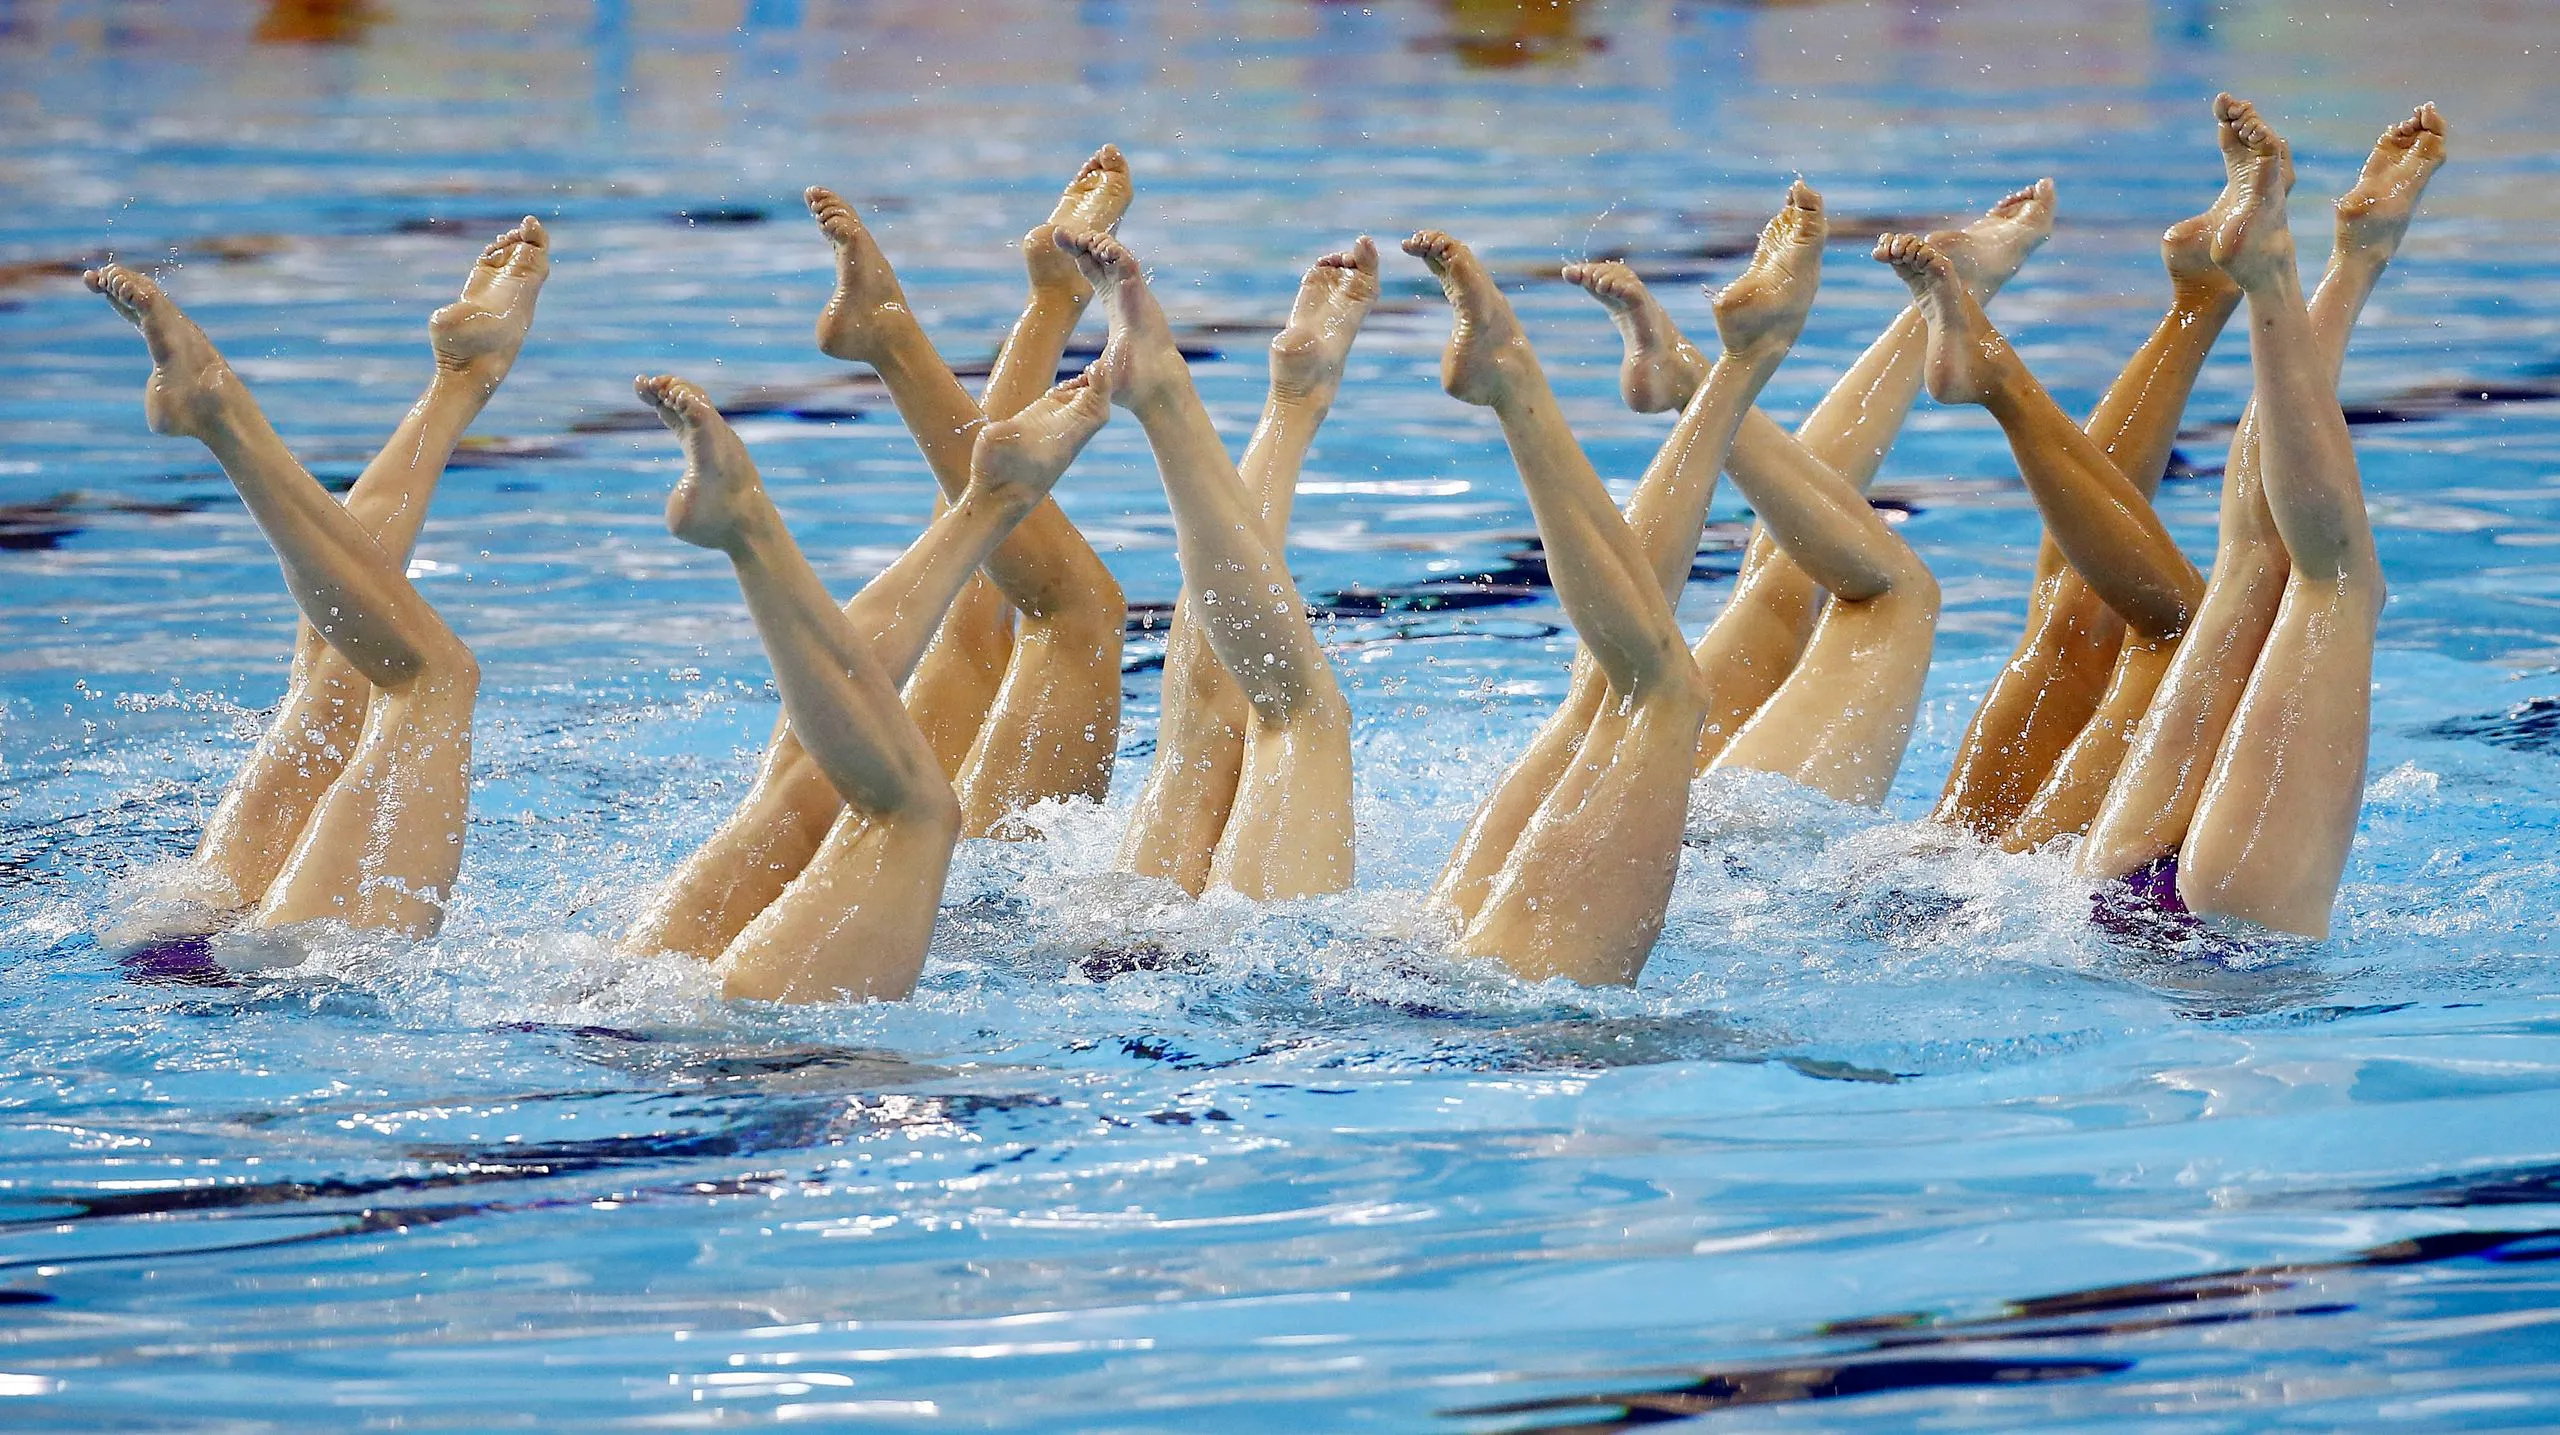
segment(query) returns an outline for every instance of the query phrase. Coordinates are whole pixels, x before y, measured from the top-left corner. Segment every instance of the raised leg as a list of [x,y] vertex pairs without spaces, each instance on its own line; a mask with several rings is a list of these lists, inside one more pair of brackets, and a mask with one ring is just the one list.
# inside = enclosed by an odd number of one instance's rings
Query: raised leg
[[[988,562],[987,572],[1007,606],[964,595],[907,695],[960,791],[967,831],[975,836],[1010,832],[1003,819],[1043,799],[1104,796],[1117,744],[1125,599],[1107,568],[1054,502],[1044,502]],[[832,355],[874,364],[949,497],[963,481],[980,413],[922,333],[887,261],[847,204],[827,190],[811,189],[808,203],[837,252],[839,286],[819,324],[820,347]],[[1052,242],[1061,226],[1105,231],[1124,214],[1131,194],[1128,167],[1116,148],[1107,146],[1084,164],[1050,218],[1024,239],[1032,299],[1009,337],[989,383],[987,417],[1006,417],[1046,386],[1092,291]]]
[[155,432],[195,436],[213,452],[277,553],[289,591],[314,629],[372,690],[360,736],[338,779],[328,787],[259,903],[257,922],[268,927],[325,919],[360,928],[431,934],[439,925],[459,864],[467,810],[470,725],[480,672],[472,656],[357,519],[300,467],[207,337],[149,279],[113,264],[84,276],[144,337],[154,364],[145,411]]
[[[1770,698],[1806,650],[1820,605],[1819,585],[1783,553],[1764,523],[1754,523],[1733,591],[1692,651],[1708,681],[1712,705],[1700,745],[1699,768],[1706,768],[1747,721]],[[1864,493],[1905,420],[1921,383],[1926,324],[1916,306],[1905,309],[1864,352],[1800,426],[1796,436],[1805,449]],[[2048,179],[2005,197],[1972,225],[1931,233],[1930,243],[1948,256],[1971,289],[1988,301],[2051,234],[2056,192]],[[1738,432],[1730,464],[1774,466],[1774,477],[1783,482],[1788,462],[1777,424],[1754,412]]]
[[[913,674],[944,613],[989,554],[1043,497],[1107,414],[1107,399],[1081,376],[1057,387],[1021,413],[981,429],[973,454],[971,485],[939,514],[911,547],[844,606],[842,616],[894,686]],[[749,795],[713,837],[681,864],[623,939],[624,949],[640,953],[672,951],[717,958],[811,861],[845,806],[839,789],[795,729],[786,703],[786,719],[764,755]],[[752,470],[730,430],[694,403],[692,386],[651,380],[641,392],[673,416],[705,472]]]
[[[1766,227],[1751,265],[1715,302],[1725,349],[1639,485],[1625,516],[1666,603],[1674,604],[1689,575],[1708,504],[1737,427],[1798,331],[1819,279],[1819,247],[1826,230],[1818,196],[1798,183],[1781,213]],[[1591,742],[1589,731],[1602,716],[1611,689],[1607,676],[1588,652],[1578,651],[1565,700],[1477,810],[1434,887],[1433,900],[1465,921],[1474,919],[1531,821],[1571,773],[1609,767],[1615,739]],[[1568,266],[1567,277],[1611,287],[1622,297],[1642,290],[1622,267],[1596,276],[1588,266]]]
[[2362,797],[2374,635],[2385,591],[2344,419],[2335,402],[2335,375],[2316,341],[2299,281],[2284,203],[2284,145],[2251,107],[2225,95],[2217,100],[2217,118],[2255,161],[2242,194],[2213,235],[2213,256],[2247,294],[2262,479],[2269,510],[2292,565],[2281,605],[2209,776],[2181,854],[2178,892],[2191,909],[2312,937],[2327,936],[2334,894],[2350,848]]
[[[1208,881],[1210,859],[1231,810],[1244,760],[1247,705],[1242,691],[1211,651],[1202,627],[1197,596],[1184,587],[1168,632],[1156,753],[1125,836],[1119,863],[1130,872],[1169,878],[1197,896]],[[1365,235],[1351,249],[1321,257],[1303,278],[1289,321],[1271,345],[1271,381],[1265,408],[1237,471],[1275,549],[1284,548],[1298,470],[1335,397],[1351,345],[1378,293],[1376,246]]]
[[[510,369],[530,326],[536,299],[549,267],[547,234],[531,217],[483,249],[457,302],[435,312],[429,327],[436,368],[427,388],[350,490],[345,506],[388,558],[406,565],[433,493],[457,442]],[[201,894],[234,909],[254,906],[271,885],[330,785],[340,776],[360,742],[372,687],[305,622],[297,623],[290,678],[276,717],[232,781],[200,839],[193,862],[208,879]]]
[[[2025,482],[2046,518],[2048,541],[2081,585],[2061,582],[2059,564],[2039,586],[2039,597],[2075,604],[2069,612],[2030,612],[2029,640],[1977,715],[1940,804],[1941,819],[1999,834],[2024,819],[2038,829],[2066,819],[2072,831],[2085,824],[2111,770],[2066,785],[2074,804],[2038,790],[2074,735],[2057,732],[2061,719],[2079,716],[2084,730],[2098,705],[2074,712],[2079,694],[2096,697],[2109,663],[2064,672],[2058,662],[2082,647],[2067,638],[2113,627],[2075,605],[2082,585],[2132,633],[2123,659],[2144,674],[2138,681],[2117,680],[2117,700],[2131,706],[2108,731],[2130,724],[2187,623],[2204,584],[2149,505],[2188,393],[2229,304],[2212,299],[2207,323],[2185,309],[2173,310],[2092,417],[2092,428],[2114,441],[2109,445],[2070,422],[1986,318],[1941,256],[1912,236],[1887,236],[1876,250],[1909,284],[1930,322],[1929,385],[1941,401],[1982,404],[2001,422]],[[2141,463],[2139,479],[2121,465]],[[2061,819],[2062,804],[2080,809]]]
[[[681,539],[728,555],[775,670],[793,733],[845,805],[811,862],[728,944],[720,963],[729,995],[760,999],[896,998],[908,993],[921,967],[959,819],[958,806],[920,731],[900,704],[889,668],[854,618],[836,609],[766,496],[746,451],[696,387],[670,377],[638,380],[637,389],[686,444],[688,470],[668,502],[669,527]],[[999,452],[982,452],[971,481],[936,524],[939,551],[905,574],[909,651],[886,655],[911,664],[925,632],[983,558],[1037,502],[1108,412],[1102,387],[1077,379],[1024,415],[1038,421]]]
[[1185,588],[1197,594],[1199,624],[1214,654],[1243,690],[1249,710],[1236,798],[1212,861],[1209,881],[1263,901],[1342,890],[1353,881],[1349,709],[1306,616],[1304,604],[1270,532],[1227,457],[1136,260],[1108,235],[1062,233],[1057,238],[1101,292],[1111,324],[1105,359],[1118,401],[1133,409],[1146,429],[1174,515]]
[[[2100,880],[2122,877],[2175,854],[2186,836],[2212,764],[2276,617],[2290,568],[2259,482],[2259,418],[2253,401],[2236,427],[2226,468],[2216,562],[2197,615],[2132,736],[2128,751],[2074,860],[2077,871]],[[2426,184],[2445,157],[2445,124],[2433,105],[2424,105],[2382,135],[2352,190],[2337,203],[2336,247],[2309,308],[2314,338],[2333,390],[2353,324],[2405,232]],[[2235,176],[2254,166],[2247,147],[2217,118],[2217,134]]]
[[[1513,310],[1472,252],[1444,232],[1422,231],[1403,246],[1431,267],[1453,309],[1452,337],[1443,361],[1444,387],[1456,398],[1494,410],[1522,478],[1561,602],[1609,691],[1600,722],[1579,746],[1571,770],[1539,803],[1459,937],[1461,951],[1498,958],[1523,975],[1626,982],[1640,969],[1660,928],[1685,816],[1688,760],[1704,710],[1704,696],[1650,554],[1611,501],[1564,420]],[[1726,440],[1742,406],[1731,406],[1722,437]],[[1811,254],[1818,263],[1818,207]],[[1710,478],[1721,454],[1704,456]],[[1676,775],[1663,781],[1663,758]]]

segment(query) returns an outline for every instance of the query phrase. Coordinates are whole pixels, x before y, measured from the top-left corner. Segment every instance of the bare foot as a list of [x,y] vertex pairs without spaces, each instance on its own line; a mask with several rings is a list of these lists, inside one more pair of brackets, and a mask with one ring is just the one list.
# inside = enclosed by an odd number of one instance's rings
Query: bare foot
[[682,440],[688,468],[668,498],[666,513],[669,530],[677,538],[698,546],[734,552],[742,545],[752,521],[772,512],[755,467],[741,441],[696,385],[671,375],[635,377],[634,388],[641,399],[655,408],[662,422]]
[[979,431],[973,452],[971,488],[1025,513],[1047,495],[1066,468],[1107,420],[1110,407],[1109,372],[1099,361],[1085,371],[1058,384],[1015,416],[988,424]]
[[1054,232],[1062,228],[1077,232],[1111,234],[1129,207],[1133,186],[1126,160],[1115,145],[1106,144],[1085,162],[1063,192],[1049,219],[1025,234],[1021,247],[1034,290],[1062,292],[1076,304],[1090,301],[1091,291],[1072,261],[1054,244]]
[[1664,412],[1683,407],[1709,368],[1709,361],[1691,344],[1631,268],[1621,261],[1603,260],[1565,265],[1561,277],[1582,288],[1605,307],[1622,338],[1621,394],[1629,409],[1639,413]]
[[2232,172],[2233,196],[2210,240],[2211,259],[2246,290],[2254,291],[2294,273],[2294,250],[2284,202],[2291,168],[2287,146],[2248,103],[2225,94],[2217,97],[2215,109],[2228,157],[2236,143],[2248,161]]
[[547,233],[537,218],[530,216],[486,247],[475,263],[457,301],[436,311],[430,318],[430,337],[440,371],[472,376],[493,389],[511,367],[531,326],[537,297],[550,268]]
[[2397,251],[2425,187],[2446,156],[2447,126],[2433,102],[2421,104],[2410,117],[2383,132],[2353,188],[2335,204],[2338,250],[2385,262]]
[[1906,282],[1929,325],[1925,378],[1932,396],[1943,403],[1979,403],[2002,379],[2011,354],[2005,339],[1986,317],[1947,258],[1915,234],[1888,234],[1878,240],[1872,257],[1891,266]]
[[222,423],[225,404],[242,391],[238,378],[203,333],[148,277],[112,261],[103,268],[84,272],[83,281],[142,333],[154,367],[145,391],[146,420],[156,434],[204,438]]
[[1135,258],[1113,237],[1061,229],[1054,231],[1053,244],[1073,258],[1083,278],[1101,294],[1109,323],[1109,336],[1097,375],[1112,402],[1137,410],[1179,394],[1190,379],[1168,325]]
[[1931,232],[1925,242],[1948,258],[1969,289],[1983,302],[1998,292],[2051,236],[2057,201],[2053,180],[2044,178],[2001,199],[1979,219],[1962,227]]
[[1404,252],[1422,259],[1440,283],[1453,310],[1453,330],[1442,363],[1444,389],[1454,397],[1471,404],[1492,405],[1507,397],[1521,373],[1534,371],[1535,360],[1510,304],[1469,248],[1441,230],[1423,230],[1403,242]]
[[835,250],[837,286],[815,325],[820,352],[844,360],[876,364],[888,347],[887,325],[911,316],[898,279],[879,247],[847,202],[831,190],[813,186],[804,192],[805,203]]
[[1305,274],[1287,324],[1271,343],[1271,384],[1274,395],[1318,406],[1331,404],[1351,346],[1379,292],[1379,260],[1374,240],[1363,234],[1351,249],[1322,256]]
[[1800,179],[1791,185],[1786,206],[1766,224],[1747,269],[1712,300],[1719,333],[1728,354],[1773,363],[1790,349],[1801,330],[1819,285],[1822,248],[1828,229],[1820,196]]

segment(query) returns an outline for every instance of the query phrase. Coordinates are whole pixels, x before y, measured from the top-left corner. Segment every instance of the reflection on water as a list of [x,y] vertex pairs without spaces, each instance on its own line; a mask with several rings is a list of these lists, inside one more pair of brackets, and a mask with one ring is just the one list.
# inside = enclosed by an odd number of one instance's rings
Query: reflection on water
[[[753,1425],[1132,1429],[1605,1428],[1691,1417],[1841,1428],[2549,1424],[2553,1167],[2554,663],[2560,663],[2560,280],[2554,98],[2531,11],[2373,4],[1818,5],[841,0],[317,5],[0,0],[0,749],[0,1404],[30,1428],[133,1428],[168,1415],[292,1429]],[[2336,942],[2247,948],[2158,924],[2100,924],[2060,858],[1954,849],[1912,826],[2016,629],[2033,558],[2029,506],[1987,421],[1923,405],[1879,489],[1946,589],[1946,627],[1909,766],[1883,818],[1762,785],[1702,787],[1663,948],[1637,990],[1532,989],[1449,959],[1416,902],[1465,814],[1560,692],[1569,640],[1499,435],[1436,388],[1446,311],[1418,268],[1394,269],[1300,492],[1292,552],[1357,714],[1362,889],[1312,904],[1191,903],[1109,873],[1117,809],[1034,813],[1045,841],[964,848],[920,999],[893,1009],[724,1008],[698,965],[621,960],[608,936],[735,797],[777,704],[729,574],[663,536],[672,448],[627,393],[635,369],[695,372],[737,419],[830,584],[849,589],[913,536],[932,490],[879,384],[809,352],[828,261],[796,198],[813,181],[856,194],[954,368],[978,378],[1021,299],[1015,241],[1084,152],[1117,140],[1140,181],[1127,233],[1151,263],[1213,415],[1240,437],[1262,400],[1262,349],[1306,260],[1355,232],[1457,227],[1504,277],[1600,470],[1631,480],[1669,425],[1618,407],[1613,333],[1554,267],[1582,254],[1627,255],[1694,324],[1794,170],[1824,186],[1837,222],[1822,304],[1767,404],[1797,415],[1904,300],[1860,238],[1966,212],[2042,173],[2061,181],[2063,226],[1999,314],[2067,407],[2085,408],[2158,311],[2157,231],[2219,183],[2201,100],[2231,84],[2293,122],[2305,233],[2381,124],[2427,94],[2453,112],[2457,153],[2355,341],[2345,387],[2393,593],[2377,673],[2374,775]],[[476,815],[451,929],[416,950],[352,944],[288,971],[121,970],[88,934],[193,835],[279,691],[290,617],[267,549],[204,454],[143,432],[133,338],[76,280],[106,253],[160,263],[324,482],[348,482],[424,381],[422,325],[490,233],[531,210],[561,242],[536,339],[439,493],[416,578],[484,660]],[[1150,749],[1173,548],[1151,460],[1126,422],[1107,428],[1060,493],[1133,594],[1123,801]],[[2222,447],[2247,385],[2236,337],[2208,365],[2163,506],[2190,551],[2209,551]],[[1720,600],[1747,517],[1726,497],[1682,611],[1693,632]]]

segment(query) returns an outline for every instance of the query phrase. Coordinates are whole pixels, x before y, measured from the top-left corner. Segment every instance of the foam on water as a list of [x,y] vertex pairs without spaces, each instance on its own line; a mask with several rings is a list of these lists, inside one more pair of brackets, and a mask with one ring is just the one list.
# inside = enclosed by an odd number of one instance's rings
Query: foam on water
[[[2560,1423],[2549,1259],[2560,1250],[2560,768],[2551,713],[2560,600],[2560,267],[2550,256],[2560,123],[2535,36],[2460,7],[1969,6],[1880,21],[1870,7],[1530,6],[1515,45],[1496,6],[750,4],[732,14],[616,4],[526,24],[496,8],[364,6],[344,44],[260,43],[332,7],[0,5],[0,742],[0,1424],[66,1429],[624,1428],[1599,1429],[1734,1410],[1754,1428],[2544,1426]],[[662,534],[673,448],[627,398],[633,370],[691,373],[733,411],[822,575],[847,592],[925,521],[931,488],[881,389],[807,352],[828,263],[795,198],[812,181],[856,195],[954,363],[984,359],[1021,298],[1013,242],[1094,144],[1120,142],[1139,177],[1130,223],[1225,433],[1249,429],[1298,267],[1351,234],[1448,225],[1501,271],[1601,472],[1631,477],[1669,426],[1617,406],[1614,335],[1553,265],[1622,249],[1687,318],[1800,169],[1847,234],[1936,223],[2048,172],[2062,184],[2062,228],[1994,311],[2067,408],[2084,410],[2157,313],[2156,233],[2219,183],[2201,106],[2228,85],[2286,117],[2309,220],[2382,124],[2431,94],[2453,115],[2457,148],[2351,351],[2345,386],[2392,594],[2377,662],[2370,785],[2332,941],[2291,944],[2096,911],[2061,850],[2004,856],[1920,825],[1964,725],[2015,636],[2033,557],[2031,508],[1988,421],[1922,403],[1878,489],[1943,583],[1947,610],[1909,761],[1881,813],[1746,778],[1699,784],[1667,931],[1639,985],[1529,984],[1454,958],[1423,897],[1468,814],[1561,694],[1570,644],[1491,420],[1437,392],[1445,310],[1420,270],[1395,265],[1301,488],[1291,557],[1355,707],[1360,886],[1308,903],[1193,902],[1110,869],[1154,733],[1159,631],[1134,634],[1113,800],[1030,813],[1039,840],[964,845],[914,1001],[792,1010],[721,1003],[702,964],[615,953],[636,905],[739,796],[777,701],[726,568]],[[410,573],[484,661],[473,826],[448,928],[429,943],[213,944],[232,969],[128,970],[94,933],[145,924],[281,688],[290,617],[266,546],[207,457],[142,429],[139,346],[71,275],[106,246],[154,257],[324,481],[350,480],[424,379],[420,327],[488,235],[531,210],[560,249],[533,343],[442,490]],[[1060,490],[1143,610],[1174,596],[1172,534],[1143,439],[1115,420]],[[1771,410],[1801,413],[1904,296],[1847,241]],[[2190,553],[2210,551],[2219,456],[2248,383],[2237,334],[2208,363],[2161,508]],[[1726,495],[1681,614],[1693,633],[1722,600],[1744,517]]]

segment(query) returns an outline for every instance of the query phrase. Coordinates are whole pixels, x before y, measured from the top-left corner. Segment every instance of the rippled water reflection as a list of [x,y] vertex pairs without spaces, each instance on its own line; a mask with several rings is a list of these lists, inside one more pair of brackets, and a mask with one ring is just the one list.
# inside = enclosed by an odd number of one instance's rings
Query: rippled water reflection
[[[2544,1425],[2556,1422],[2560,1147],[2554,660],[2560,660],[2560,294],[2547,26],[2528,8],[1837,5],[630,3],[518,7],[0,0],[0,1029],[0,1422],[47,1428],[637,1426],[1608,1429],[1695,1414],[1762,1427]],[[2454,117],[2458,149],[2357,341],[2346,383],[2393,595],[2377,679],[2373,788],[2333,942],[2235,952],[2099,929],[2057,860],[1944,851],[1911,826],[2018,624],[2033,518],[1988,420],[1922,406],[1882,487],[1947,588],[1948,620],[1921,731],[1885,821],[1772,790],[1705,789],[1665,943],[1634,991],[1529,987],[1444,960],[1414,901],[1465,814],[1560,689],[1566,644],[1496,432],[1435,390],[1444,315],[1418,267],[1396,268],[1302,488],[1294,547],[1359,713],[1361,890],[1297,907],[1180,903],[1108,873],[1114,810],[1043,813],[1047,842],[964,850],[922,995],[905,1007],[782,1012],[721,1007],[696,968],[615,960],[605,939],[738,791],[776,702],[729,576],[659,528],[672,450],[628,402],[627,374],[666,366],[704,378],[734,413],[829,581],[849,588],[913,535],[931,489],[882,392],[808,349],[827,258],[794,198],[811,181],[858,194],[954,364],[983,366],[1020,296],[1008,243],[1094,144],[1126,146],[1141,185],[1126,236],[1153,264],[1213,412],[1239,442],[1261,398],[1260,348],[1307,258],[1354,232],[1450,226],[1502,266],[1602,471],[1631,479],[1668,425],[1615,407],[1612,334],[1552,265],[1617,252],[1675,291],[1723,274],[1799,168],[1841,217],[1823,301],[1770,406],[1800,412],[1900,300],[1852,236],[1970,209],[2043,172],[2062,182],[2064,225],[1998,311],[2067,407],[2089,404],[2160,302],[2153,236],[2216,183],[2202,101],[2244,87],[2291,125],[2307,220],[2385,121],[2432,96]],[[488,668],[472,851],[450,930],[423,950],[351,949],[222,988],[129,982],[86,933],[151,864],[181,854],[280,687],[288,614],[264,545],[202,451],[143,432],[133,338],[69,276],[102,251],[178,264],[174,282],[318,473],[348,480],[423,380],[422,322],[489,232],[527,210],[552,221],[562,256],[532,347],[440,495],[417,572]],[[1061,492],[1143,606],[1173,595],[1171,530],[1135,425],[1109,428]],[[2247,384],[2236,337],[2206,371],[2164,505],[2193,552],[2208,552],[2221,443]],[[1132,642],[1125,799],[1153,732],[1155,648]],[[1740,527],[1729,495],[1683,615],[1713,612]]]

